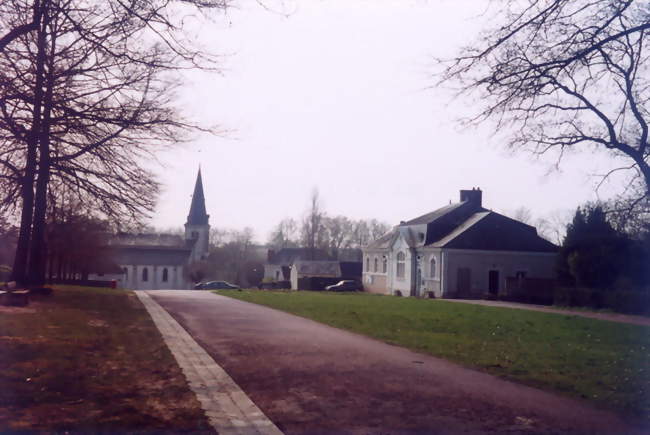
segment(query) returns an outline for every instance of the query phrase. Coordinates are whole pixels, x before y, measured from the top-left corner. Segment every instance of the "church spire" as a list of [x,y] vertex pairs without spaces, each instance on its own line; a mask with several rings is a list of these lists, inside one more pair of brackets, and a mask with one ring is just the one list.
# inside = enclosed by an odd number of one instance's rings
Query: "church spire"
[[189,214],[187,220],[187,224],[192,225],[207,225],[209,217],[206,212],[205,200],[204,195],[202,181],[200,166],[199,168],[193,194]]

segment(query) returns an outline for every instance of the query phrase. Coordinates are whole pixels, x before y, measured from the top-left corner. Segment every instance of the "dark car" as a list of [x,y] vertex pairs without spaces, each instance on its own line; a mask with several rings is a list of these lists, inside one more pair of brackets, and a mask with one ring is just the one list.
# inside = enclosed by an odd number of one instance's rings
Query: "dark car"
[[200,283],[194,286],[195,289],[206,290],[233,289],[239,289],[239,287],[225,281],[209,281],[211,282]]
[[342,280],[336,284],[324,287],[326,291],[357,291],[361,289],[361,285],[357,281],[353,280]]

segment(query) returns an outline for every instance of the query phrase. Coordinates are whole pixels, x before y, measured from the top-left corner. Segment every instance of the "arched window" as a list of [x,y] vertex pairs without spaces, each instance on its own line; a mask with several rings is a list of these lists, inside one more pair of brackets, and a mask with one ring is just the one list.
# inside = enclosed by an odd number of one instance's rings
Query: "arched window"
[[435,256],[432,256],[429,263],[429,274],[430,278],[435,278],[436,276],[436,261]]
[[164,282],[168,282],[168,269],[166,268],[163,269],[162,277],[162,281]]
[[365,269],[367,273],[368,272],[370,271],[370,258],[368,257],[366,257],[366,265]]
[[385,255],[382,260],[382,271],[383,273],[387,273],[387,258]]
[[404,278],[405,276],[405,254],[402,252],[398,252],[397,257],[397,264],[396,277],[399,278]]
[[374,265],[373,270],[374,272],[378,272],[378,259],[376,256],[374,259]]
[[148,280],[148,268],[145,267],[142,271],[142,280],[143,282],[147,282]]

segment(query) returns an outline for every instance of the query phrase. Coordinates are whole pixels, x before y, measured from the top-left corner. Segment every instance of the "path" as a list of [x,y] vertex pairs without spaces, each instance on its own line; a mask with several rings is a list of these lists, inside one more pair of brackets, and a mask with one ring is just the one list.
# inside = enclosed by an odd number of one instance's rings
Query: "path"
[[200,291],[153,291],[147,292],[178,320],[272,421],[285,433],[460,433],[510,432],[519,433],[633,433],[632,428],[614,414],[592,408],[588,404],[506,381],[444,361],[268,308]]
[[228,375],[192,338],[171,316],[144,291],[135,291],[136,294],[147,310],[188,381],[189,386],[196,395],[211,425],[221,435],[282,435],[277,428],[246,395]]
[[513,302],[483,300],[465,299],[443,299],[446,301],[464,303],[487,306],[511,308],[561,314],[571,316],[577,316],[609,321],[639,325],[644,326],[650,326],[650,317],[631,315],[616,313],[609,313],[585,311],[580,311],[568,309],[555,308],[543,305],[526,304]]

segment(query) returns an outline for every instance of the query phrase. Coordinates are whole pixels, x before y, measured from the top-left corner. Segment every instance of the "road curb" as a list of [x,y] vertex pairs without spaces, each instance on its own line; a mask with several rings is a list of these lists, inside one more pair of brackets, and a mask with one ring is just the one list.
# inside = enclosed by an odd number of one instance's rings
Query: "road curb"
[[135,291],[135,293],[148,311],[164,340],[183,372],[191,389],[196,395],[210,423],[219,434],[283,434],[271,420],[270,421],[235,382],[189,334],[181,325],[177,322],[153,299],[144,291]]

